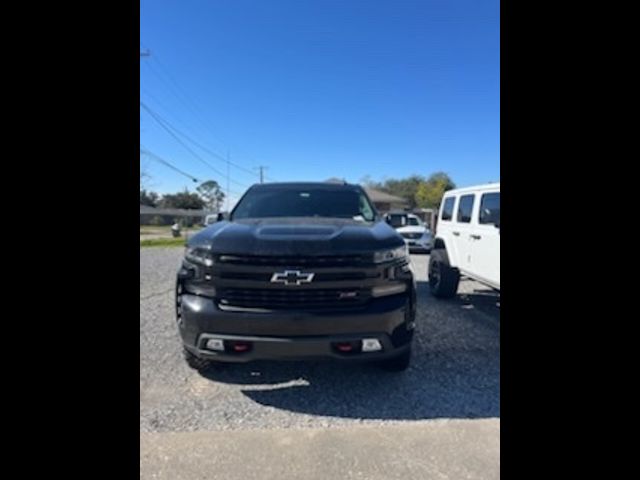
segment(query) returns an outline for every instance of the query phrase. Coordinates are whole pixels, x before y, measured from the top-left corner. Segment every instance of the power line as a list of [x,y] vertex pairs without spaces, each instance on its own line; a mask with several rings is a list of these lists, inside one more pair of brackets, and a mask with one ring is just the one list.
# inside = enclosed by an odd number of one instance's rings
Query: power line
[[[217,169],[195,152],[178,137],[174,132],[179,133],[187,138],[190,138],[183,133],[182,133],[166,120],[147,106],[142,100],[140,104],[156,121],[164,129],[177,141],[195,157],[223,177],[227,176]],[[230,181],[240,186],[248,188],[248,185],[233,180]],[[221,160],[226,161],[224,157],[218,156]]]
[[[150,151],[143,146],[142,147],[139,152],[145,155],[154,160],[162,164],[186,177],[190,179],[195,182],[199,182],[199,180],[191,175],[179,169],[163,158]],[[228,190],[228,193],[232,194],[238,197],[242,197],[242,194],[233,190]]]
[[[217,169],[195,152],[172,131],[175,127],[170,127],[168,123],[161,119],[158,114],[157,114],[147,106],[144,102],[140,102],[140,104],[154,119],[165,130],[197,159],[206,165],[223,178],[226,176],[226,175]],[[228,180],[242,187],[248,188],[248,185],[230,179]]]
[[[163,120],[166,124],[170,125],[173,130],[179,134],[204,151],[224,162],[236,168],[252,175],[257,174],[249,169],[230,161],[229,159],[224,157],[216,152],[209,149],[185,133],[179,130],[167,120],[155,111],[156,115]],[[150,109],[147,105],[145,108]]]
[[[179,169],[173,165],[169,162],[153,153],[145,149],[145,150],[141,149],[140,152],[141,154],[145,154],[154,160],[155,160],[173,170],[190,179],[194,182],[198,182],[198,179],[187,173]],[[230,190],[229,185],[230,177],[227,171],[227,197],[231,193],[237,196],[241,196],[241,194],[237,192]],[[166,130],[193,154],[194,154],[184,143],[180,142],[180,140],[159,121],[158,118],[154,118]],[[140,57],[150,57],[150,51],[148,48],[140,49]],[[149,108],[143,105],[152,116],[153,116],[153,112],[151,112]],[[214,167],[205,162],[209,166],[216,171]],[[168,122],[165,120],[166,124]],[[176,131],[175,127],[173,127]]]
[[187,173],[179,169],[166,160],[153,153],[146,149],[140,149],[140,153],[146,155],[152,159],[160,163],[188,178],[197,183],[198,179]]
[[[166,109],[166,107],[153,95],[149,91],[142,87],[141,86],[141,90],[150,97],[161,106]],[[170,123],[166,118],[162,117],[159,113],[155,112],[157,116],[166,122],[164,123]],[[229,192],[240,196],[241,194],[230,189],[228,185],[227,186],[228,193]],[[187,135],[179,131],[175,126],[171,125],[174,130],[189,138]],[[248,171],[253,175],[257,175],[257,173],[252,171]],[[230,152],[227,152],[227,155],[230,156]],[[198,145],[198,143],[192,140],[192,141]],[[227,181],[229,175],[227,172]],[[183,127],[188,128],[184,124]],[[203,148],[205,147],[200,147]],[[226,159],[225,162],[226,164]]]
[[205,123],[192,105],[192,103],[188,98],[186,94],[184,94],[177,84],[155,56],[154,59],[158,65],[165,73],[162,75],[155,69],[151,63],[147,63],[149,69],[171,92],[180,102],[184,106],[189,110],[198,121],[209,133],[211,137],[217,140],[227,148],[226,142],[223,141],[215,135],[213,135]]
[[264,183],[264,169],[269,168],[265,166],[258,166],[257,169],[259,169],[260,182],[261,184]]
[[[168,112],[172,109],[169,108],[161,101],[147,89],[141,85],[140,92],[145,94],[145,96],[149,97],[154,103],[166,112]],[[193,130],[182,121],[174,117],[174,123],[178,123],[185,130],[193,132]],[[165,122],[169,121],[164,118]],[[160,117],[160,115],[156,110],[156,112]]]
[[[192,102],[187,94],[183,91],[156,54],[152,58],[169,81],[164,79],[152,65],[151,63],[146,63],[155,76],[161,80],[172,92],[176,98],[192,112],[194,116],[209,133],[212,137],[216,139],[225,146],[229,148],[228,144],[217,136],[212,133],[207,124],[203,119],[198,110],[194,102]],[[253,174],[250,170],[233,163],[232,164],[237,168]],[[235,149],[242,151],[242,149],[235,147]],[[256,160],[247,155],[246,156],[255,161]]]

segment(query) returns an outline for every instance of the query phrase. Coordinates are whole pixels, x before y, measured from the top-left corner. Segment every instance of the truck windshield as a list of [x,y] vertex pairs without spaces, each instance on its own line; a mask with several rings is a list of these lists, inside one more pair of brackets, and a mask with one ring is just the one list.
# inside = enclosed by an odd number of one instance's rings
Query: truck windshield
[[235,220],[251,218],[286,217],[322,217],[355,219],[370,222],[375,219],[374,210],[365,195],[356,189],[349,189],[297,188],[288,187],[283,189],[271,188],[249,190],[240,201],[232,213],[231,218]]

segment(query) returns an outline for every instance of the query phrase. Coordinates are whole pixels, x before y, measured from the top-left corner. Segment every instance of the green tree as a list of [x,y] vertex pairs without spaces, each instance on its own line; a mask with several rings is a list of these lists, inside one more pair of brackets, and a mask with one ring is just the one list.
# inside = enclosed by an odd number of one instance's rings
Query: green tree
[[218,183],[214,180],[204,181],[199,187],[198,185],[197,190],[204,202],[207,209],[217,211],[219,211],[225,199],[225,195]]
[[416,193],[421,183],[425,182],[424,177],[415,174],[411,176],[403,179],[388,179],[380,184],[376,184],[373,187],[402,198],[406,201],[409,208],[416,208]]
[[205,202],[197,193],[188,191],[188,189],[183,190],[185,191],[174,194],[165,194],[160,202],[160,206],[164,208],[191,209],[203,209],[205,206]]
[[443,172],[436,172],[429,177],[426,181],[420,183],[415,193],[415,204],[420,208],[432,208],[437,209],[443,196],[444,192],[456,188],[455,184],[449,176]]
[[156,207],[158,203],[159,197],[157,193],[151,191],[147,192],[144,188],[140,192],[140,205],[150,206],[151,207]]

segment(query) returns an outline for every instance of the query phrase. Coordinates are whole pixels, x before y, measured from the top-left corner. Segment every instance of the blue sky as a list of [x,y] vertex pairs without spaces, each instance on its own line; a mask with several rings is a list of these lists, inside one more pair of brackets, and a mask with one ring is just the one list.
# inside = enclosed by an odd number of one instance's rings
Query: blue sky
[[[459,186],[499,180],[500,165],[499,134],[499,2],[476,0],[197,0],[141,0],[141,48],[149,49],[152,56],[140,59],[141,100],[157,114],[212,151],[249,170],[267,164],[266,176],[272,180],[324,180],[335,175],[356,183],[366,175],[376,180],[445,170]],[[188,143],[213,169],[193,156],[140,108],[141,145],[199,179],[215,179],[226,189],[226,163]],[[197,184],[161,164],[143,157],[141,164],[151,176],[150,187],[164,194]],[[257,175],[232,167],[230,188],[236,195],[258,180]]]

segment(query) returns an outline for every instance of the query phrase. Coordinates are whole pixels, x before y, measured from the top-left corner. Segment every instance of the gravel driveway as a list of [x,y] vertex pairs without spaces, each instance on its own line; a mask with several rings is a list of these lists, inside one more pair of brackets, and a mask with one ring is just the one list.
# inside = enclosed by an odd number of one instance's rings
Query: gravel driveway
[[412,255],[413,267],[419,281],[417,328],[412,367],[402,374],[388,373],[373,366],[314,362],[263,362],[228,366],[205,377],[188,368],[182,358],[179,336],[174,322],[173,301],[174,276],[183,253],[182,248],[140,248],[140,432],[155,432],[299,427],[344,426],[350,424],[453,418],[495,418],[500,416],[499,387],[500,368],[499,299],[495,293],[472,281],[461,281],[460,296],[453,300],[439,301],[430,296],[426,282],[428,255]]

